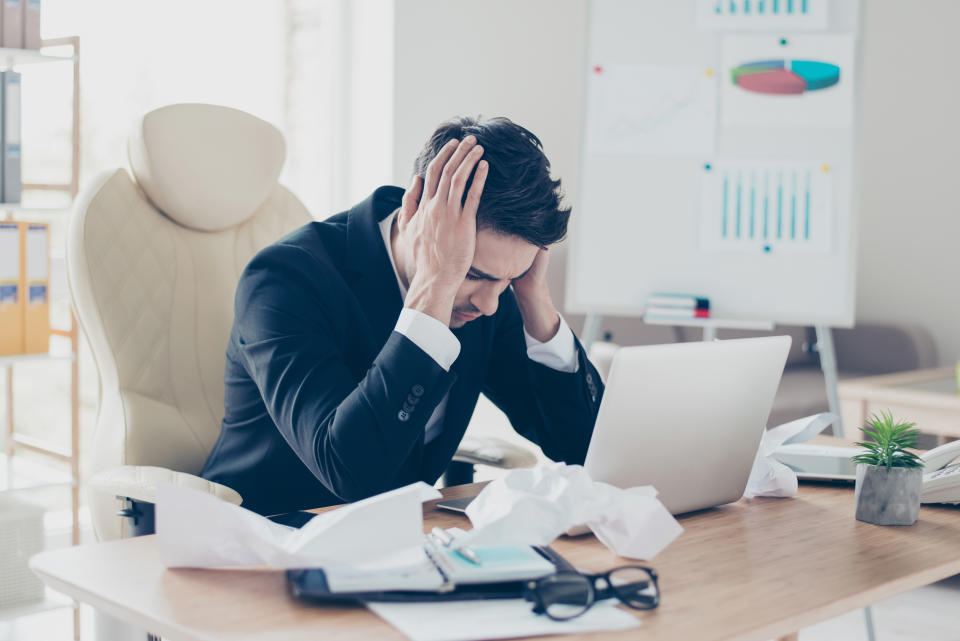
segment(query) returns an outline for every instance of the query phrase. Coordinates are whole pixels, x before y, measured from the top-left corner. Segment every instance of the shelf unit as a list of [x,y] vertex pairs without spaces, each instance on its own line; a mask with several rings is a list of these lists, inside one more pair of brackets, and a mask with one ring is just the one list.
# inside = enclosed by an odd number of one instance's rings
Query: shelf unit
[[[79,372],[78,364],[79,335],[77,322],[71,308],[69,329],[51,328],[51,335],[67,338],[68,346],[65,350],[54,346],[49,353],[8,356],[0,356],[0,368],[4,369],[6,385],[5,450],[0,456],[0,490],[21,490],[55,486],[69,486],[71,490],[71,540],[74,545],[79,544],[79,495],[80,479],[79,452]],[[16,432],[14,418],[14,369],[18,363],[42,361],[69,361],[71,370],[71,424],[69,446],[63,450]],[[80,111],[79,36],[43,40],[41,51],[0,48],[0,70],[15,70],[24,65],[58,62],[71,62],[73,68],[71,181],[63,184],[23,183],[23,191],[51,191],[68,193],[72,204],[79,190],[80,140]],[[74,639],[79,639],[79,612],[78,603],[49,594],[42,602],[0,609],[0,621],[61,607],[74,607]],[[63,208],[36,208],[24,207],[17,203],[0,203],[0,220],[12,220],[14,215],[48,215],[66,212]],[[19,451],[31,452],[70,465],[70,474],[60,473],[34,461],[16,456]],[[55,47],[72,49],[71,55],[51,55],[42,51]]]

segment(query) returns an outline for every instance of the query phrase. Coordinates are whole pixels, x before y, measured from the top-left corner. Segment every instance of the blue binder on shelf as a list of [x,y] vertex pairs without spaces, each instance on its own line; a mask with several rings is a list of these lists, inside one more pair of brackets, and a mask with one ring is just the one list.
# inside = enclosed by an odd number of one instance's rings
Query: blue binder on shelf
[[2,178],[0,189],[0,202],[9,203],[20,203],[22,188],[21,169],[21,73],[5,70],[0,77],[0,105],[2,105],[2,117],[0,117],[0,152],[2,152],[2,165],[0,171]]

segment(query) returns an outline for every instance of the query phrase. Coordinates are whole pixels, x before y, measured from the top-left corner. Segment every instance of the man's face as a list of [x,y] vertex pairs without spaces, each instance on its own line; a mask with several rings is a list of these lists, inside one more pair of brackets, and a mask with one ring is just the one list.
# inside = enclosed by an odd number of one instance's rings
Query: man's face
[[493,315],[497,309],[499,297],[512,281],[524,276],[531,267],[539,251],[538,247],[517,236],[503,235],[489,229],[480,229],[477,234],[475,252],[471,267],[455,298],[450,328],[459,328],[482,315]]

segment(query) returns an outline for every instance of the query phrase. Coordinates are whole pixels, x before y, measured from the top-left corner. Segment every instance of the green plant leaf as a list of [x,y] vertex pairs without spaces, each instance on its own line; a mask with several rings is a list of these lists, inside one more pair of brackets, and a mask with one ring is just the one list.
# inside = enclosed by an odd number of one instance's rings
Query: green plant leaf
[[861,430],[869,440],[855,444],[868,451],[852,457],[853,461],[877,466],[914,468],[923,466],[923,461],[907,449],[917,448],[920,431],[914,422],[896,422],[890,411],[882,411],[879,415],[873,414]]

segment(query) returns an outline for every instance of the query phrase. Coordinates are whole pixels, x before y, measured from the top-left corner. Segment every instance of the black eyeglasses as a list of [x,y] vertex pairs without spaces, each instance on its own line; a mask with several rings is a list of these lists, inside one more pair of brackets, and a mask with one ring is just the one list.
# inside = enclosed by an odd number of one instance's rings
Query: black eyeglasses
[[571,571],[564,571],[529,582],[524,591],[524,598],[534,603],[533,611],[557,621],[563,621],[575,618],[585,613],[596,601],[615,597],[630,608],[641,610],[655,609],[659,604],[660,595],[656,570],[643,566],[621,566],[602,574],[583,574]]

